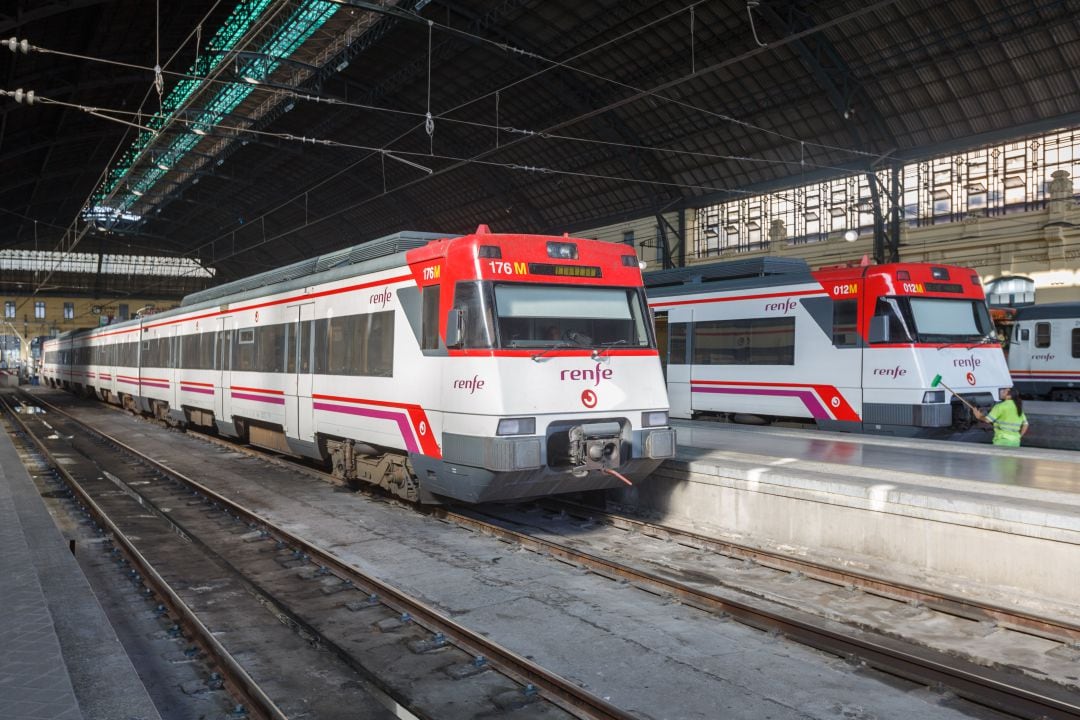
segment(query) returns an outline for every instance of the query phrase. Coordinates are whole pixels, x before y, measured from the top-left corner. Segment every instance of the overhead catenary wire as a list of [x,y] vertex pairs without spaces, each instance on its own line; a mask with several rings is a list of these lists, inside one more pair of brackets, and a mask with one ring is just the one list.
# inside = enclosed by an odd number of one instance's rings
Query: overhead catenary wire
[[[75,217],[55,245],[55,252],[61,252],[61,257],[24,301],[20,304],[20,308],[31,301],[46,284],[62,261],[63,255],[74,251],[81,240],[78,230],[79,216]],[[110,167],[120,151],[127,137],[126,132],[119,140],[109,160],[102,170],[89,195],[83,203],[83,207],[88,207],[98,186],[107,176]],[[34,47],[25,39],[17,43],[15,38],[11,38],[7,43],[13,52],[18,48],[25,54],[33,49],[39,52],[49,52],[41,48]],[[166,62],[166,66],[177,56],[191,37],[190,33],[179,45]],[[200,23],[210,17],[223,0],[217,0],[207,12]],[[144,106],[150,96],[151,89],[148,88],[139,105],[140,109]],[[65,249],[64,245],[69,235],[73,237],[70,247]]]
[[[488,92],[445,111],[444,115],[457,111],[473,103],[490,97],[496,92],[503,92],[514,86],[543,74],[557,67],[566,67],[571,70],[578,70],[567,63],[603,48],[607,45],[634,34],[640,30],[633,30],[602,43],[572,57],[567,61],[549,61],[549,67],[513,81],[493,91]],[[874,13],[891,4],[895,4],[899,0],[879,0],[879,2],[866,6],[829,21],[787,36],[774,43],[767,49],[772,50],[864,15]],[[577,123],[621,106],[634,100],[653,95],[660,99],[691,107],[689,104],[671,100],[655,91],[639,91],[636,95],[616,101],[566,120],[544,129],[539,132],[552,132],[566,126]],[[764,52],[767,48],[757,48],[699,71],[698,75],[714,72]],[[523,140],[519,138],[505,145],[478,153],[474,158],[478,160],[496,151],[519,144]],[[857,151],[817,143],[807,142],[811,146],[842,150],[869,157],[878,158],[876,154]],[[333,212],[329,217],[335,217],[368,201],[364,200]],[[264,212],[263,215],[271,213],[294,202],[297,198],[293,197]],[[509,51],[517,50],[503,43],[499,43],[475,36],[479,40]],[[661,85],[659,89],[666,89],[685,82],[688,78],[682,77]],[[312,187],[306,188],[305,193],[328,182],[342,173],[335,173]],[[798,142],[804,142],[797,138],[791,138],[781,133],[760,128],[764,132]],[[412,132],[417,128],[410,128],[385,145],[389,146]],[[464,165],[467,161],[462,162],[432,174],[438,175]],[[362,163],[367,158],[362,158],[340,172],[345,172]],[[731,118],[731,120],[752,129],[758,129],[757,126]],[[684,10],[680,10],[669,14],[651,24],[673,17]],[[728,119],[724,115],[702,110],[718,117]],[[401,190],[413,183],[407,183],[394,190]],[[612,81],[619,85],[634,89],[629,85]],[[226,233],[214,239],[211,243],[225,237]],[[523,54],[535,56],[535,54],[519,50]],[[332,0],[347,4],[346,0]],[[601,76],[595,76],[599,79],[607,80]],[[421,21],[427,21],[417,17]]]
[[[541,168],[537,165],[513,164],[502,164],[503,167],[508,167],[514,169],[518,169],[529,172],[539,171]],[[570,139],[569,136],[562,136],[561,138],[558,133],[546,133],[543,131],[524,131],[520,134],[525,135],[532,133],[537,137],[554,138],[559,137],[562,139]],[[814,166],[814,163],[806,163],[805,147],[806,141],[800,141],[800,158],[799,162],[800,166]],[[386,147],[380,148],[366,148],[362,146],[354,146],[358,149],[363,149],[372,152],[379,152],[381,157],[385,158]],[[502,132],[517,132],[514,128],[498,128],[496,123],[496,138]],[[649,146],[634,146],[626,143],[624,147],[637,147],[649,149],[653,149],[657,151],[666,151],[662,149],[647,148]],[[730,159],[742,161],[753,161],[753,159],[745,158],[741,158],[732,155]],[[574,139],[572,141],[583,142],[604,142],[602,141],[594,141],[584,138]],[[626,179],[622,177],[621,181],[630,182],[638,182],[638,179],[634,178]],[[458,162],[468,162],[469,158],[455,158],[454,160]],[[778,162],[782,163],[786,161],[774,161],[761,159],[760,162]],[[263,217],[277,209],[277,207],[263,214]],[[846,148],[833,148],[838,150],[851,151]],[[539,58],[540,56],[530,53],[530,56]],[[819,167],[830,168],[826,164]],[[304,193],[311,192],[309,187]],[[696,187],[687,184],[685,187]],[[888,3],[879,3],[880,6]],[[318,219],[314,219],[313,222],[318,222]],[[708,154],[702,154],[703,158]],[[499,163],[488,163],[497,165]],[[825,147],[834,147],[832,146],[822,146]],[[868,156],[873,154],[866,153]],[[283,207],[280,204],[278,208]],[[429,83],[430,81],[430,73],[429,75]]]
[[[801,148],[805,148],[807,141],[784,135],[723,114],[697,107],[685,102],[666,97],[655,90],[645,90],[610,79],[600,75],[579,69],[569,63],[608,45],[643,31],[644,29],[684,12],[687,8],[682,8],[652,22],[642,27],[636,28],[595,47],[582,52],[565,61],[557,61],[546,58],[536,53],[529,52],[509,45],[505,43],[500,43],[478,36],[444,26],[439,27],[459,35],[464,34],[480,42],[491,44],[505,51],[515,52],[533,57],[548,64],[548,68],[518,79],[495,91],[507,89],[546,72],[556,67],[562,68],[575,72],[579,72],[599,80],[612,83],[636,91],[638,96],[651,96],[717,117],[723,120],[736,123],[750,129],[768,133],[799,142]],[[820,31],[826,28],[866,13],[874,11],[897,0],[882,0],[872,6],[858,10],[833,20],[784,38],[778,45],[785,44],[797,38]],[[579,121],[622,105],[634,98],[622,100],[590,113],[580,116],[553,127],[558,128],[570,123]],[[702,73],[714,72],[718,69],[751,56],[756,51],[751,51],[742,55],[719,63],[702,70]],[[873,153],[866,153],[836,146],[814,143],[808,143],[815,146],[876,157]],[[487,93],[457,106],[448,112],[452,112],[491,95]],[[425,116],[424,125],[430,136],[433,130],[433,119]],[[662,88],[667,89],[683,82],[689,78],[683,77],[665,84]],[[415,17],[428,24],[430,45],[430,35],[432,28],[437,24],[433,21]],[[386,145],[388,146],[409,133],[403,133]],[[691,12],[698,3],[694,3],[688,6]],[[369,3],[355,3],[359,6],[365,6]],[[507,145],[514,145],[521,141],[520,139]],[[201,29],[201,23],[196,27],[197,31]],[[431,75],[429,71],[428,77],[429,85]],[[277,207],[288,204],[290,200]],[[340,4],[351,4],[346,1]],[[430,66],[430,50],[428,60]]]

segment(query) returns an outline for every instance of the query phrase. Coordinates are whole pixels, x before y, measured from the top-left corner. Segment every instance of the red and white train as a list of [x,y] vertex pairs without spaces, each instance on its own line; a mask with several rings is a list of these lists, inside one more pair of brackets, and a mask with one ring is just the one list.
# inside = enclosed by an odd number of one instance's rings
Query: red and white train
[[932,387],[934,376],[975,406],[989,407],[1011,383],[1005,358],[993,328],[978,275],[972,270],[953,266],[902,263],[812,270],[801,260],[766,258],[705,265],[650,273],[645,278],[650,305],[657,318],[658,334],[667,350],[666,370],[672,417],[689,418],[700,415],[811,419],[824,429],[930,437],[968,428],[972,422],[971,412],[942,386]]
[[474,234],[458,237],[402,233],[188,296],[178,309],[96,329],[68,333],[44,344],[43,376],[47,382],[176,422],[204,426],[277,451],[329,461],[340,478],[372,482],[404,497],[428,502],[443,497],[471,502],[504,501],[612,487],[642,479],[675,451],[662,372],[636,255],[626,246],[575,238],[491,233],[481,225]]
[[1008,355],[1009,366],[1017,390],[1026,396],[1041,397],[1062,401],[1080,401],[1080,302],[1064,302],[1018,308],[1013,320]]

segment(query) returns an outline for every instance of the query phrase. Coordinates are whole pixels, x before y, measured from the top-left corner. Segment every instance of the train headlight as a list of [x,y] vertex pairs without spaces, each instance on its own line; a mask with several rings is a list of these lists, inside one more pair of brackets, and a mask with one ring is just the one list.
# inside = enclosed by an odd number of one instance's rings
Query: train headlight
[[557,259],[578,259],[578,249],[576,243],[562,242],[547,242],[547,253],[549,257]]
[[526,418],[506,418],[500,419],[497,428],[497,436],[520,435],[531,435],[535,434],[536,420],[532,417]]
[[650,411],[642,413],[642,427],[649,427],[666,426],[668,423],[668,411]]
[[941,403],[945,402],[945,390],[932,390],[924,393],[922,404]]

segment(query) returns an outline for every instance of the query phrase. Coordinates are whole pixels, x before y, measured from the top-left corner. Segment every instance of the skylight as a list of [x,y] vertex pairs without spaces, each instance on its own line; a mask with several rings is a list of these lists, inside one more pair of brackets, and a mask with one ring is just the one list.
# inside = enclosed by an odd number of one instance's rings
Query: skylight
[[101,273],[107,275],[211,278],[217,273],[214,268],[206,267],[193,259],[182,257],[106,254],[101,256],[93,253],[65,253],[50,251],[10,250],[0,250],[0,269],[8,271],[33,271],[67,273],[99,273],[99,258]]

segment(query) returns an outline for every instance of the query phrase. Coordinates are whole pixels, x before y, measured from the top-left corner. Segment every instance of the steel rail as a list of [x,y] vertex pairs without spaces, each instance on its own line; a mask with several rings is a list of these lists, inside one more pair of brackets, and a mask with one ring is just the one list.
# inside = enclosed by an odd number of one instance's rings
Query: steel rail
[[763,566],[787,572],[799,572],[810,578],[852,587],[892,600],[917,601],[936,611],[975,621],[994,620],[999,626],[1054,641],[1067,643],[1080,641],[1080,626],[1061,619],[1046,618],[1022,610],[969,599],[864,573],[830,566],[816,562],[709,537],[694,532],[648,522],[562,500],[549,499],[542,502],[546,508],[605,523],[620,529],[631,529],[643,535],[673,542],[742,560],[750,560]]
[[[973,663],[954,659],[946,662],[942,653],[930,650],[919,653],[886,644],[893,641],[874,642],[845,635],[823,627],[824,621],[807,613],[796,611],[803,619],[793,618],[692,588],[643,571],[546,540],[512,530],[482,519],[437,506],[424,509],[432,515],[488,535],[519,544],[524,547],[591,570],[605,576],[634,582],[644,589],[678,598],[682,602],[706,611],[724,613],[747,625],[769,632],[779,632],[800,643],[843,657],[856,657],[879,670],[931,686],[941,684],[965,699],[1017,716],[1037,720],[1080,717],[1080,704],[1051,697],[990,676],[1008,673],[992,672]],[[689,546],[720,546],[730,548],[733,553],[745,552],[750,560],[755,552],[764,560],[784,560],[813,569],[814,564],[674,529],[610,515],[615,520],[651,530],[661,538],[671,535],[691,540]],[[1019,626],[1023,621],[1023,613],[976,603],[903,585],[914,593],[921,593],[935,603],[933,609],[971,619],[980,619],[978,611],[1000,611],[1002,618],[1016,618]],[[850,578],[855,586],[864,580],[867,588],[878,588],[886,598],[894,584],[879,578],[820,566],[834,578]],[[1020,631],[1045,636],[1035,631],[1044,620],[1030,615],[1035,628],[1022,626]],[[1064,628],[1062,634],[1069,638],[1074,626],[1046,621],[1047,626]],[[236,450],[237,446],[206,436],[214,444]],[[280,462],[277,458],[249,450],[250,454]],[[579,506],[583,511],[599,516],[607,513]],[[311,474],[326,480],[325,473],[309,470]],[[1050,635],[1050,639],[1060,641],[1062,637]],[[809,574],[793,564],[792,569]],[[162,466],[162,472],[176,473]]]
[[176,479],[237,517],[260,526],[273,537],[301,552],[339,578],[352,582],[354,586],[365,587],[383,604],[431,631],[440,633],[456,646],[474,656],[489,661],[492,667],[526,687],[533,686],[540,696],[573,715],[594,720],[633,720],[634,716],[620,709],[553,672],[467,628],[404,592],[372,576],[366,574],[310,541],[278,526],[269,520],[170,467],[159,462],[109,434],[90,426],[48,402],[35,397],[34,401],[46,406],[140,460],[160,473]]
[[943,685],[965,699],[1020,717],[1042,720],[1080,718],[1080,704],[1048,696],[990,676],[1004,675],[962,660],[950,658],[939,652],[927,650],[920,653],[893,645],[885,638],[877,642],[835,631],[825,627],[825,621],[801,611],[782,614],[698,589],[579,550],[503,527],[473,516],[441,508],[432,508],[431,513],[446,520],[588,569],[610,578],[624,580],[657,593],[671,596],[688,605],[713,613],[723,613],[747,625],[769,632],[778,632],[798,642],[841,657],[855,657],[878,670],[930,686]]
[[49,462],[52,469],[60,475],[96,523],[111,535],[113,543],[126,558],[129,564],[139,572],[143,580],[193,641],[200,647],[221,674],[225,686],[234,697],[241,702],[250,715],[261,720],[289,720],[285,714],[250,676],[198,617],[138,550],[134,544],[106,514],[78,482],[55,457],[46,444],[41,441],[18,416],[5,397],[4,408],[23,434]]

